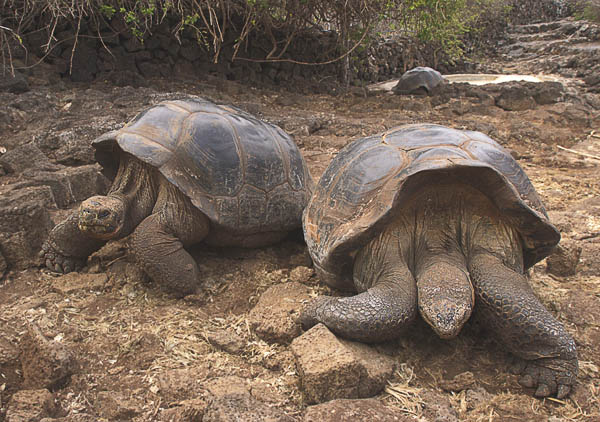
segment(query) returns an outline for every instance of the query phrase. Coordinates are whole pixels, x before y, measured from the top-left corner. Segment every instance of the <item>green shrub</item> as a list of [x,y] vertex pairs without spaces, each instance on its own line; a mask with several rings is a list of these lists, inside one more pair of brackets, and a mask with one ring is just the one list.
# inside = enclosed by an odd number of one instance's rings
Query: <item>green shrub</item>
[[[37,54],[50,54],[55,46],[62,41],[56,35],[67,30],[74,34],[75,42],[65,44],[77,48],[77,38],[85,27],[87,34],[96,34],[101,38],[111,26],[123,28],[143,42],[158,25],[169,26],[174,40],[179,41],[182,30],[194,34],[198,42],[216,62],[221,59],[234,60],[247,50],[251,37],[262,38],[263,57],[256,57],[256,48],[252,58],[269,61],[286,60],[298,63],[300,59],[292,61],[289,50],[294,40],[318,29],[336,33],[337,48],[320,55],[331,57],[324,61],[340,63],[342,77],[346,79],[351,57],[357,60],[358,52],[366,50],[371,43],[379,39],[378,32],[392,30],[412,40],[411,45],[416,49],[432,53],[434,63],[455,61],[461,58],[467,48],[475,48],[502,31],[507,24],[525,13],[543,13],[547,5],[555,5],[555,0],[349,0],[341,1],[319,0],[99,0],[0,0],[0,51],[4,64],[11,62],[14,49],[20,47],[23,39],[34,39]],[[595,4],[600,0],[586,0]]]
[[385,18],[387,23],[393,25],[398,32],[413,39],[421,46],[428,46],[432,53],[434,63],[438,62],[439,56],[443,56],[446,61],[453,61],[458,59],[463,55],[464,49],[462,38],[469,30],[473,15],[469,10],[467,0],[406,0],[395,2],[389,5]]
[[595,22],[600,23],[600,0],[584,0],[580,1],[576,1],[574,5],[575,11],[575,17],[581,19],[586,19]]

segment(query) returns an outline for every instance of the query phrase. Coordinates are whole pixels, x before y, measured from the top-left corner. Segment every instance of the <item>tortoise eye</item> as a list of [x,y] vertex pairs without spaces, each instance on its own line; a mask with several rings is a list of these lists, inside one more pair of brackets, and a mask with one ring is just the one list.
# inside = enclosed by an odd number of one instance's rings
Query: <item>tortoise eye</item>
[[99,218],[104,218],[108,216],[109,215],[109,211],[105,210],[98,213],[98,215]]

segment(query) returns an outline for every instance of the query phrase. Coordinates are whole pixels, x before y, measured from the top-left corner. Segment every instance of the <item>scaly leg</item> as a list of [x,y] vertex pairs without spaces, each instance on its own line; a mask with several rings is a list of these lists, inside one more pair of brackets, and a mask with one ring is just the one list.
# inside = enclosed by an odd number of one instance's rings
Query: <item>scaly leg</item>
[[400,337],[403,329],[412,322],[416,314],[416,284],[403,256],[396,232],[383,234],[362,249],[355,258],[354,275],[354,283],[360,293],[351,297],[319,297],[305,308],[300,319],[302,326],[306,329],[320,322],[324,324],[334,333],[352,340],[367,342],[380,342]]
[[196,262],[184,248],[199,242],[206,237],[210,229],[210,223],[207,217],[194,207],[189,200],[174,186],[163,179],[153,214],[144,219],[134,230],[130,244],[132,253],[137,262],[141,265],[150,278],[180,295],[193,294],[199,285],[199,272]]
[[83,267],[88,256],[103,246],[106,241],[92,238],[81,232],[78,226],[79,216],[79,212],[76,210],[66,219],[54,227],[50,233],[48,239],[43,243],[40,255],[44,265],[49,269],[61,273],[68,273],[72,271],[77,271]]
[[537,298],[523,275],[504,265],[503,261],[491,253],[476,253],[471,259],[469,269],[477,300],[477,312],[497,338],[500,343],[505,345],[515,355],[525,360],[526,364],[519,382],[526,387],[537,387],[535,395],[544,397],[555,394],[559,398],[565,397],[569,392],[575,380],[578,369],[577,353],[574,341],[564,328],[540,302]]

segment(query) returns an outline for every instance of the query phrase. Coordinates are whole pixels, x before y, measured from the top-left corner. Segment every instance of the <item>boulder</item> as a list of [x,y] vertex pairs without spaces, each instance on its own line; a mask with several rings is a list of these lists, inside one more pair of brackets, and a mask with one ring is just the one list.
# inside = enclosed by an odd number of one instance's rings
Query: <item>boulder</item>
[[499,95],[497,96],[495,101],[497,106],[507,111],[521,111],[535,108],[537,103],[529,91],[516,84],[503,87]]
[[36,422],[43,418],[54,416],[57,412],[57,407],[54,401],[54,395],[44,388],[38,390],[25,390],[17,391],[11,398],[8,404],[8,409],[5,416],[7,422]]
[[74,371],[76,365],[75,360],[70,350],[63,344],[54,340],[47,339],[38,327],[34,324],[30,324],[25,335],[21,339],[19,346],[20,350],[20,358],[25,386],[32,387],[41,386],[51,390],[65,386]]
[[322,324],[318,324],[290,343],[295,357],[297,369],[300,375],[302,388],[309,403],[319,403],[334,399],[351,398],[364,398],[373,396],[380,392],[385,386],[387,381],[392,375],[396,365],[392,358],[379,352],[374,348],[362,343],[352,342],[338,338]]
[[127,39],[123,44],[123,48],[124,47],[126,51],[130,53],[137,52],[144,50],[144,44],[134,37]]
[[49,186],[52,190],[56,204],[60,208],[67,208],[75,203],[82,201],[92,196],[99,194],[105,194],[110,186],[110,182],[101,174],[99,165],[87,165],[83,166],[66,168],[55,172],[25,172],[24,175],[32,185],[44,185]]
[[130,420],[139,415],[143,407],[143,403],[118,391],[102,391],[98,393],[95,406],[100,412],[100,416],[101,416],[110,420]]
[[71,65],[68,71],[68,75],[73,82],[92,82],[98,70],[97,65],[97,50],[91,44],[85,43],[79,43],[74,52],[70,49],[64,50],[62,57],[67,58],[71,61]]
[[231,354],[237,355],[241,354],[246,346],[246,341],[240,336],[230,329],[223,329],[221,330],[213,331],[206,333],[206,338],[210,344],[219,349]]
[[17,94],[29,91],[29,86],[25,76],[18,72],[15,72],[13,76],[8,69],[0,70],[0,92],[8,92],[12,93]]
[[83,127],[73,126],[63,129],[50,130],[49,132],[34,138],[35,144],[49,157],[58,163],[69,166],[77,166],[95,163],[94,150],[91,144],[91,140],[97,135],[115,128],[109,121],[103,122],[96,122],[96,121]]
[[7,152],[0,156],[0,164],[8,174],[18,174],[28,169],[47,170],[51,171],[56,170],[60,167],[50,162],[49,158],[36,146],[32,142],[18,146],[13,149],[9,149]]
[[272,286],[262,294],[257,304],[251,311],[248,318],[251,327],[257,336],[268,342],[275,342],[285,344],[290,342],[302,332],[300,324],[297,321],[299,310],[303,308],[303,304],[310,299],[309,293],[310,289],[306,286],[297,282],[290,282]]
[[159,395],[167,402],[173,402],[179,400],[183,397],[191,397],[198,396],[200,391],[204,391],[205,387],[206,379],[208,375],[208,369],[205,364],[187,368],[169,369],[159,374],[157,378],[156,387]]
[[546,259],[547,272],[558,277],[565,277],[572,276],[576,274],[582,251],[582,247],[575,243],[569,243],[564,241],[555,247],[552,253]]
[[424,420],[440,422],[459,422],[459,418],[458,413],[454,407],[453,407],[448,395],[443,394],[437,391],[431,389],[427,389],[422,392],[420,396],[424,403],[423,414]]
[[441,389],[447,392],[459,392],[467,389],[473,387],[476,383],[475,377],[472,372],[468,371],[456,375],[451,379],[448,380],[444,379],[440,380],[440,385]]
[[321,404],[308,407],[305,412],[303,422],[351,422],[358,421],[381,422],[391,422],[395,421],[402,422],[412,422],[414,419],[402,413],[398,410],[384,405],[381,401],[374,399],[360,399],[356,400],[346,399],[337,399]]
[[564,95],[564,86],[559,82],[550,82],[546,81],[548,82],[537,83],[530,86],[533,93],[533,97],[537,104],[543,105],[548,104],[552,104],[561,101]]
[[38,255],[42,243],[47,237],[53,225],[48,209],[56,207],[51,189],[47,186],[27,187],[19,188],[20,186],[3,186],[0,190],[0,249],[8,267],[16,269],[25,269],[32,265],[38,265]]
[[247,393],[232,393],[214,399],[209,405],[206,410],[202,422],[228,422],[233,421],[256,422],[291,422],[295,420],[286,414],[281,410],[277,408],[268,406],[267,404],[257,400]]

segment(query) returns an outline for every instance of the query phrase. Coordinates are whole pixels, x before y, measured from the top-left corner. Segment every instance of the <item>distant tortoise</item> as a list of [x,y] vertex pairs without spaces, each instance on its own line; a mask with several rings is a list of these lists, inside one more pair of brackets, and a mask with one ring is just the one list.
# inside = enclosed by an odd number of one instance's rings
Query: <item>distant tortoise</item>
[[202,99],[187,99],[161,103],[140,113],[122,129],[105,134],[93,141],[97,159],[114,181],[107,196],[94,196],[83,202],[78,210],[53,229],[43,247],[42,254],[46,267],[64,273],[80,268],[87,257],[110,239],[121,238],[133,232],[130,244],[132,254],[150,277],[181,294],[193,293],[198,284],[198,269],[196,263],[184,248],[201,241],[213,245],[255,247],[277,242],[301,225],[301,214],[309,198],[313,182],[302,156],[293,141],[278,127],[261,121],[238,109],[214,104]]
[[560,235],[549,221],[545,209],[526,174],[508,152],[482,133],[456,130],[437,125],[421,124],[394,128],[383,134],[357,140],[341,150],[325,171],[305,212],[303,220],[305,238],[319,277],[332,287],[358,292],[352,297],[320,297],[306,307],[300,319],[305,329],[320,322],[341,336],[365,342],[378,342],[399,337],[418,312],[441,338],[451,338],[457,335],[475,307],[478,315],[497,340],[523,360],[521,384],[528,387],[537,386],[536,396],[567,395],[576,377],[578,366],[575,343],[565,329],[541,304],[528,284],[524,271],[546,256],[559,241]]
[[404,73],[401,77],[396,85],[392,89],[395,94],[429,94],[438,84],[446,82],[440,72],[428,67],[416,67]]

